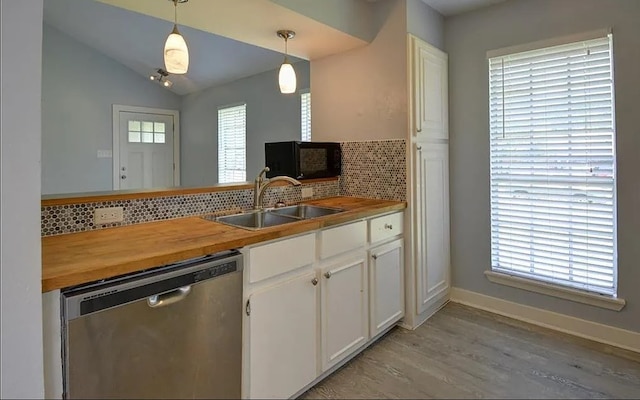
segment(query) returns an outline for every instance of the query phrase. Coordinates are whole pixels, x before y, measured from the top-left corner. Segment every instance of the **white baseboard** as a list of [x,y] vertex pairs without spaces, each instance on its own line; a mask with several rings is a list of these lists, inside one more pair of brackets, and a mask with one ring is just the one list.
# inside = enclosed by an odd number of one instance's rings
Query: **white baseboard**
[[640,333],[606,325],[558,313],[524,305],[458,288],[452,288],[450,301],[462,304],[526,322],[602,343],[618,347],[640,353]]

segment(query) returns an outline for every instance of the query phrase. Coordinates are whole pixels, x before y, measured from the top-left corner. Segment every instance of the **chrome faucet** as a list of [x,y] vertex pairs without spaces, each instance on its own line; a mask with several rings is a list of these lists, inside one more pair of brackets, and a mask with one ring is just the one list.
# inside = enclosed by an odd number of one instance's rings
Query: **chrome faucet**
[[265,167],[258,175],[255,179],[254,192],[254,209],[258,210],[262,209],[263,198],[264,192],[268,186],[278,181],[284,181],[289,183],[295,186],[301,185],[301,182],[297,180],[287,176],[277,176],[270,179],[262,178],[265,173],[270,171],[269,167]]

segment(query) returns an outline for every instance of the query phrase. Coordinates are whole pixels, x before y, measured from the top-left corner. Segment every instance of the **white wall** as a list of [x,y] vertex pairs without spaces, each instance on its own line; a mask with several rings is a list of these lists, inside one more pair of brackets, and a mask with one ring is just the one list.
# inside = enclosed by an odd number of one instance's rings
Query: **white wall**
[[[181,127],[181,185],[186,186],[205,186],[217,183],[218,169],[217,111],[219,107],[243,102],[247,104],[247,154],[247,180],[252,180],[264,166],[264,142],[300,140],[301,132],[300,98],[299,94],[284,95],[280,93],[278,83],[278,68],[266,72],[231,82],[227,84],[206,89],[200,92],[184,96],[182,100]],[[298,90],[309,89],[309,62],[303,61],[295,64]],[[312,103],[315,101],[312,93]]]
[[398,0],[387,0],[376,3],[376,21],[380,28],[376,37],[368,46],[316,60],[311,61],[311,86],[313,90],[312,109],[312,133],[314,140],[325,141],[339,141],[405,138],[407,133],[407,93],[406,2]]
[[42,26],[42,0],[2,0],[0,4],[1,10],[1,83],[1,178],[2,186],[0,206],[1,232],[1,255],[0,259],[1,285],[1,344],[0,348],[1,366],[0,398],[14,398],[43,398],[43,351],[40,228],[40,167],[41,111],[40,106]]
[[[634,331],[640,331],[640,264],[640,177],[640,135],[638,131],[638,106],[640,102],[640,1],[618,0],[512,0],[489,8],[445,19],[445,47],[449,55],[450,130],[451,249],[454,286],[511,301]],[[627,306],[620,312],[611,311],[489,283],[483,276],[483,271],[490,269],[490,242],[488,92],[486,50],[603,28],[612,27],[614,36],[615,100],[616,104],[618,203],[618,296],[627,300]]]
[[180,108],[180,97],[119,63],[51,26],[44,24],[42,50],[42,194],[113,190],[112,158],[97,158],[97,150],[112,150],[112,104],[176,109]]

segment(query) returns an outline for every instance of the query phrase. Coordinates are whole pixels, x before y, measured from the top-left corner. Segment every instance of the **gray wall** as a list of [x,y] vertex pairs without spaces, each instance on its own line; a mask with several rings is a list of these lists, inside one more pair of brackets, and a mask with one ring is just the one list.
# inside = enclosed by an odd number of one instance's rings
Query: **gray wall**
[[101,53],[44,23],[43,31],[42,66],[42,194],[100,191],[112,190],[112,158],[97,158],[97,150],[112,150],[112,104],[176,109],[180,108],[180,97]]
[[[638,106],[640,102],[640,1],[618,0],[513,0],[489,8],[447,19],[445,23],[445,47],[449,55],[450,128],[451,225],[453,285],[460,288],[609,325],[636,331],[640,331],[640,209],[640,135],[638,124]],[[486,50],[603,28],[613,27],[615,80],[618,211],[618,296],[627,300],[627,306],[619,313],[490,283],[483,275],[483,271],[490,269],[490,242],[488,92]]]
[[374,3],[360,0],[271,0],[271,1],[315,20],[319,22],[351,35],[367,41],[371,41],[375,35],[375,30],[371,22],[371,16]]
[[444,49],[444,17],[421,0],[407,0],[407,32],[412,34],[440,49]]
[[2,86],[1,97],[1,175],[2,187],[0,207],[1,231],[1,255],[0,259],[1,283],[1,336],[0,366],[1,376],[0,397],[5,399],[14,398],[44,398],[43,375],[43,352],[40,231],[40,153],[41,125],[40,92],[41,88],[42,0],[4,0],[0,2],[1,12]]
[[[252,180],[264,166],[264,143],[274,141],[300,140],[301,131],[300,100],[299,94],[284,95],[280,93],[278,85],[278,69],[269,71],[232,82],[227,84],[206,89],[200,92],[183,96],[181,118],[181,186],[205,186],[217,183],[218,171],[217,109],[221,106],[245,102],[247,106],[247,154],[247,180]],[[309,88],[309,62],[304,61],[294,64],[297,77],[297,85],[298,91]]]

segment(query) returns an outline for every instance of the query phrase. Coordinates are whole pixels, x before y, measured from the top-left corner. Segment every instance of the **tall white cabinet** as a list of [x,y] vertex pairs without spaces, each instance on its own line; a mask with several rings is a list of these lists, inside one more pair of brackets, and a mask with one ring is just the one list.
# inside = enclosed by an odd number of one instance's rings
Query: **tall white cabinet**
[[421,324],[448,301],[450,290],[449,204],[449,155],[448,104],[448,57],[445,53],[412,35],[408,35],[410,80],[410,125],[408,157],[410,165],[408,169],[408,187],[409,211],[407,215],[407,225],[411,227],[409,235],[411,243],[406,253],[406,287],[407,288],[405,326],[413,328]]

